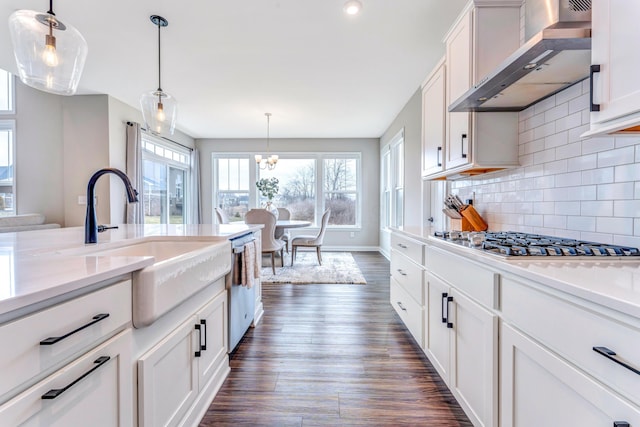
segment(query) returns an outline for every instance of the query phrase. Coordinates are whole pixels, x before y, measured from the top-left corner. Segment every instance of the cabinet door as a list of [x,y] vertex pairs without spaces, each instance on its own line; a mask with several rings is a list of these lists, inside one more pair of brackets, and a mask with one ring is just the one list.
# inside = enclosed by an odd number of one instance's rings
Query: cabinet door
[[452,332],[451,381],[450,388],[475,426],[498,426],[498,317],[453,288],[449,295],[454,298],[450,304],[449,319],[453,325]]
[[623,0],[600,0],[593,3],[592,16],[593,33],[592,44],[592,63],[600,65],[600,73],[596,73],[594,77],[594,102],[600,103],[600,111],[591,113],[591,124],[598,124],[640,111],[640,79],[637,78],[640,67],[640,56],[634,53],[630,46],[633,41],[640,39],[640,5]]
[[447,303],[447,298],[449,295],[449,286],[433,275],[427,272],[425,275],[426,281],[428,304],[427,312],[425,318],[425,350],[430,360],[444,381],[449,385],[450,365],[450,331],[447,327],[446,317],[448,308]]
[[222,364],[227,363],[227,305],[226,292],[223,292],[201,310],[197,314],[201,334],[198,338],[201,340],[201,344],[205,346],[200,352],[200,356],[198,362],[200,389],[203,389],[208,382],[218,370]]
[[[469,11],[459,22],[452,32],[447,40],[446,50],[447,54],[446,77],[446,91],[447,107],[467,91],[472,85],[471,65],[472,55],[472,17],[473,11]],[[446,168],[449,169],[469,163],[472,159],[469,152],[470,130],[470,112],[458,112],[447,114],[447,146],[445,150],[446,162]]]
[[501,416],[501,427],[577,426],[584,427],[614,426],[614,421],[627,421],[631,427],[640,425],[640,410],[619,397],[603,386],[504,322],[501,331]]
[[[132,390],[131,343],[131,331],[127,330],[117,335],[33,386],[0,406],[0,426],[49,426],[53,427],[82,426],[129,426],[134,422],[132,408],[134,402]],[[46,394],[49,398],[42,398]]]
[[443,61],[436,69],[424,86],[422,90],[422,176],[426,177],[429,175],[444,171],[444,148],[446,135],[445,132],[445,114],[446,109],[445,86],[445,66]]
[[139,425],[153,427],[158,426],[177,425],[186,413],[198,394],[198,372],[195,351],[199,348],[195,332],[196,316],[191,317],[141,357],[138,362],[138,397]]

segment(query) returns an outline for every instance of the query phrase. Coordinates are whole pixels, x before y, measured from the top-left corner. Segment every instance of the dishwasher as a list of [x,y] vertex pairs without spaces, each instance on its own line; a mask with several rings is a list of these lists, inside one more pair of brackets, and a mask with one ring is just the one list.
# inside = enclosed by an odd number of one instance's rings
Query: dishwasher
[[[228,294],[228,326],[229,354],[234,350],[246,332],[253,321],[255,310],[255,286],[250,288],[243,286],[240,282],[240,274],[234,275],[235,268],[236,264],[241,262],[242,257],[246,244],[255,241],[254,233],[248,233],[231,239],[230,240],[232,248],[231,260],[232,270],[226,277],[226,286]],[[259,250],[256,254],[256,262],[258,262]]]

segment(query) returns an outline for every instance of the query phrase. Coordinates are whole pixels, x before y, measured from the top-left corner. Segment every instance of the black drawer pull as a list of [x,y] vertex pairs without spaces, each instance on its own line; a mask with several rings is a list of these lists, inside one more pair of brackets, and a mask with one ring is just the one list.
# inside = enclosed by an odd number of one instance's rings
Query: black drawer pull
[[446,306],[447,304],[446,317],[447,328],[453,328],[453,323],[449,321],[449,303],[453,301],[455,299],[451,296],[448,296],[446,300],[447,301]]
[[439,146],[437,148],[437,166],[440,167],[442,166],[442,162],[440,158],[441,156],[442,148],[443,147]]
[[397,247],[398,246],[403,249],[407,249],[408,247],[406,245],[399,243],[397,243]]
[[446,315],[445,311],[449,308],[444,306],[449,304],[446,303],[448,295],[447,293],[442,293],[441,308],[441,313],[442,323],[447,323],[448,312]]
[[599,354],[620,365],[639,375],[640,375],[640,369],[632,365],[628,362],[621,358],[613,351],[605,347],[593,347],[593,350]]
[[397,272],[403,276],[407,276],[407,274],[401,269],[397,269]]
[[465,153],[464,152],[464,141],[467,137],[467,134],[462,134],[461,137],[461,157],[463,158],[467,158],[467,154]]
[[399,300],[397,303],[397,304],[403,311],[407,311],[407,310],[402,304]]
[[613,423],[613,427],[630,427],[630,425],[628,422],[624,421],[614,421]]
[[72,382],[63,388],[57,389],[51,389],[40,397],[47,400],[54,399],[69,389],[83,379],[99,368],[111,359],[109,356],[101,356],[93,362],[97,366],[95,366]]
[[204,344],[200,346],[202,351],[206,351],[207,347],[207,336],[206,319],[202,319],[201,318],[200,323],[203,327]]
[[600,111],[600,104],[594,104],[593,100],[594,96],[594,85],[593,81],[594,73],[599,73],[600,71],[600,66],[599,64],[595,64],[590,66],[590,110],[591,112],[595,112]]
[[202,334],[201,325],[199,324],[195,324],[197,325],[194,325],[196,331],[198,331],[198,350],[195,351],[194,356],[197,357],[201,357],[202,345]]
[[54,337],[50,337],[40,341],[40,345],[52,345],[80,331],[96,323],[109,317],[109,313],[104,313],[93,316],[92,321],[66,334],[62,336]]

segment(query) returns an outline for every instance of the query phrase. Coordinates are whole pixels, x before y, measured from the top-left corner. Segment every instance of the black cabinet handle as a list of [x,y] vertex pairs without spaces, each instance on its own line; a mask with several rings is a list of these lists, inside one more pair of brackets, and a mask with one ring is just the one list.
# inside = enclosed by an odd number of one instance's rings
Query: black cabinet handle
[[462,134],[461,137],[461,157],[463,158],[467,158],[467,154],[465,153],[464,152],[464,141],[467,137],[467,134]]
[[403,276],[407,276],[407,274],[401,269],[397,269],[397,272]]
[[446,314],[447,314],[446,318],[447,328],[453,328],[453,323],[449,321],[449,303],[453,301],[454,298],[452,296],[448,296],[446,306],[447,304],[447,309]]
[[446,302],[448,295],[447,293],[442,293],[441,308],[442,323],[447,323],[448,312],[446,315],[445,312],[447,310],[448,310],[447,302]]
[[50,337],[40,341],[40,345],[52,345],[94,324],[109,317],[109,313],[104,313],[93,316],[92,321],[64,335],[56,337]]
[[83,379],[102,366],[108,361],[110,360],[110,356],[101,356],[93,362],[97,366],[95,366],[72,382],[63,388],[57,389],[52,389],[47,392],[41,396],[41,399],[45,399],[47,400],[54,399],[69,389]]
[[639,375],[640,375],[640,368],[634,366],[628,362],[618,356],[615,352],[611,350],[606,347],[593,347],[593,350],[599,354],[620,365]]
[[442,166],[441,156],[442,148],[440,145],[438,148],[437,146],[437,166],[440,167]]
[[628,422],[624,421],[614,421],[613,423],[613,427],[630,427],[630,425]]
[[201,319],[200,322],[203,328],[204,344],[200,346],[202,351],[206,351],[207,349],[207,334],[206,319]]
[[403,244],[399,243],[397,243],[397,246],[403,249],[407,249],[407,246]]
[[600,66],[599,64],[595,64],[590,66],[590,110],[591,112],[595,112],[600,111],[600,104],[594,104],[593,100],[594,96],[594,82],[593,78],[595,73],[599,73],[600,71]]
[[403,311],[407,311],[407,310],[402,304],[399,300],[397,303],[397,304]]
[[199,324],[195,324],[197,325],[194,325],[196,331],[198,331],[198,350],[194,352],[195,357],[201,357],[202,343],[202,334],[201,325]]

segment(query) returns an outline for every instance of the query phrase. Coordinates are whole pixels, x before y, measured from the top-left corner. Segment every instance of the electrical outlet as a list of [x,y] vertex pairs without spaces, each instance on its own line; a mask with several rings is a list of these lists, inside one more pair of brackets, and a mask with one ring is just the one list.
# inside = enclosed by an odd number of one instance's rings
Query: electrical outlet
[[82,195],[79,195],[77,201],[78,205],[85,205],[87,204],[87,200],[86,196]]

